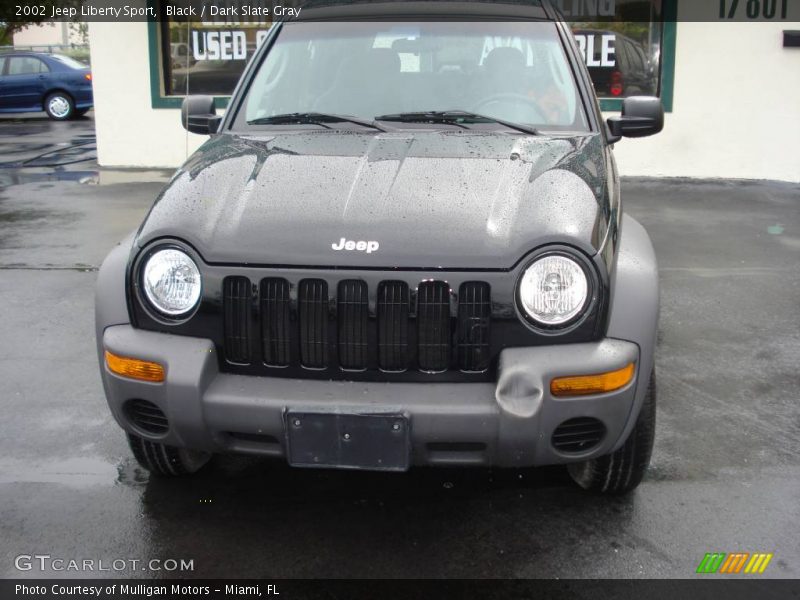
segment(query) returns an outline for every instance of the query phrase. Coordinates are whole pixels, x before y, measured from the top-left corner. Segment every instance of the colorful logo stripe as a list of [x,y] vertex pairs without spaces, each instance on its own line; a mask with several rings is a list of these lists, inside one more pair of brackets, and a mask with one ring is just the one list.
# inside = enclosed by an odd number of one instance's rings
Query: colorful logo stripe
[[747,553],[738,552],[734,553],[706,553],[697,568],[696,572],[700,574],[711,574],[715,573],[730,574],[737,574],[741,573],[750,574],[760,574],[764,572],[773,557],[773,553]]

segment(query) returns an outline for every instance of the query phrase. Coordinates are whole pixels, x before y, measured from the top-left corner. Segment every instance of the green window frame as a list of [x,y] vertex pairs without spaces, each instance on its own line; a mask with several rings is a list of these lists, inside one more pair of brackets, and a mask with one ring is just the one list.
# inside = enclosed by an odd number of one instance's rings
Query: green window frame
[[[160,22],[154,19],[148,19],[147,25],[148,29],[148,46],[150,77],[151,105],[152,109],[173,109],[181,107],[184,96],[168,96],[164,94],[165,87],[163,79],[163,56],[161,40]],[[217,108],[226,108],[231,96],[219,96],[215,98]],[[155,8],[156,0],[148,0],[148,5]]]

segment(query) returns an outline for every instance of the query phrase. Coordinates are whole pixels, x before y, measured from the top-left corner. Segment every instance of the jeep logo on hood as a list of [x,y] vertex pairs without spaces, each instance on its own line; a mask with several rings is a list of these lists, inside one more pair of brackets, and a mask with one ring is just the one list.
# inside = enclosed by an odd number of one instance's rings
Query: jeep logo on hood
[[359,240],[361,241],[347,240],[346,238],[342,237],[339,242],[331,245],[332,249],[336,251],[346,250],[347,251],[361,251],[369,254],[378,250],[380,244],[376,241],[367,241]]

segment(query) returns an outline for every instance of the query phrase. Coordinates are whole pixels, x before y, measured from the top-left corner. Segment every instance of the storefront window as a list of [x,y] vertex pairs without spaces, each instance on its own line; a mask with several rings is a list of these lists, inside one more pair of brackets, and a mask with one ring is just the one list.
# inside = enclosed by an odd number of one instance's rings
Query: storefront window
[[266,36],[271,25],[270,20],[257,20],[243,21],[238,17],[228,17],[217,15],[202,20],[169,16],[162,17],[161,28],[164,91],[167,96],[180,96],[190,94],[202,94],[226,96],[231,94],[249,59]]
[[[559,0],[565,16],[570,22],[577,44],[586,63],[599,98],[622,98],[635,95],[659,95],[660,91],[663,28],[661,0],[598,0],[594,2],[579,2],[571,0]],[[578,11],[572,9],[580,4]]]
[[[579,49],[586,63],[599,98],[613,100],[635,95],[661,95],[664,91],[664,6],[676,0],[553,0],[571,26]],[[179,97],[188,94],[206,94],[220,96],[230,96],[248,61],[267,34],[272,23],[269,16],[247,20],[218,14],[203,18],[174,16],[163,13],[165,3],[158,3],[160,7],[161,75],[164,97]],[[226,5],[222,0],[215,0],[214,6]]]

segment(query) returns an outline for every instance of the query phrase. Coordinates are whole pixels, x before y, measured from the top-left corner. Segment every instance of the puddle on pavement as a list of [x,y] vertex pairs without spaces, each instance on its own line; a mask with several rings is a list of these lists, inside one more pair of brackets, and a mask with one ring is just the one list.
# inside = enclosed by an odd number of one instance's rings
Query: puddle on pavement
[[72,458],[41,460],[26,460],[6,458],[0,459],[0,484],[29,483],[40,483],[59,484],[75,488],[82,488],[103,485],[114,485],[119,479],[119,467],[98,458],[76,457]]
[[136,183],[166,183],[173,174],[173,170],[100,169],[90,170],[43,169],[21,168],[17,169],[0,169],[0,189],[18,185],[34,183],[63,182],[73,182],[81,184],[103,186]]
[[0,188],[32,183],[51,182],[70,181],[84,184],[95,185],[99,183],[99,171],[95,170],[55,170],[49,169],[45,171],[38,169],[0,169]]
[[[167,182],[175,170],[147,169],[102,169],[98,167],[96,137],[94,132],[79,128],[85,124],[77,121],[67,125],[75,125],[75,131],[68,131],[62,142],[43,138],[54,126],[46,117],[42,119],[30,118],[17,120],[0,119],[0,157],[0,189],[12,186],[32,183],[69,182],[92,185],[107,185],[137,183]],[[26,136],[35,136],[27,141]]]
[[[17,154],[28,154],[36,152],[43,153],[48,151],[54,146],[50,143],[44,143],[44,142],[35,144],[27,143],[22,145],[16,139],[11,142],[5,143],[0,138],[0,156],[5,158]],[[8,162],[17,162],[3,160],[0,164],[0,166]]]
[[0,484],[37,483],[62,485],[72,488],[85,488],[103,486],[123,485],[136,487],[145,485],[149,480],[149,473],[138,465],[132,458],[125,458],[117,465],[95,457],[74,457],[63,459],[28,460],[5,458],[0,460]]
[[34,167],[57,167],[86,162],[93,162],[97,160],[97,147],[94,135],[78,135],[67,141],[44,145],[40,143],[35,145],[14,143],[0,144],[8,149],[4,149],[3,156],[11,159],[0,162],[0,169],[12,169]]
[[25,159],[14,165],[18,167],[57,167],[72,164],[97,160],[97,150],[95,140],[90,140],[76,141],[64,144],[55,149],[30,158]]
[[117,467],[117,476],[116,483],[132,486],[141,486],[147,484],[150,478],[150,474],[131,458],[123,460]]
[[48,122],[36,123],[32,123],[21,120],[8,120],[4,119],[2,122],[3,127],[0,130],[0,137],[14,137],[38,135],[50,131],[52,127]]

